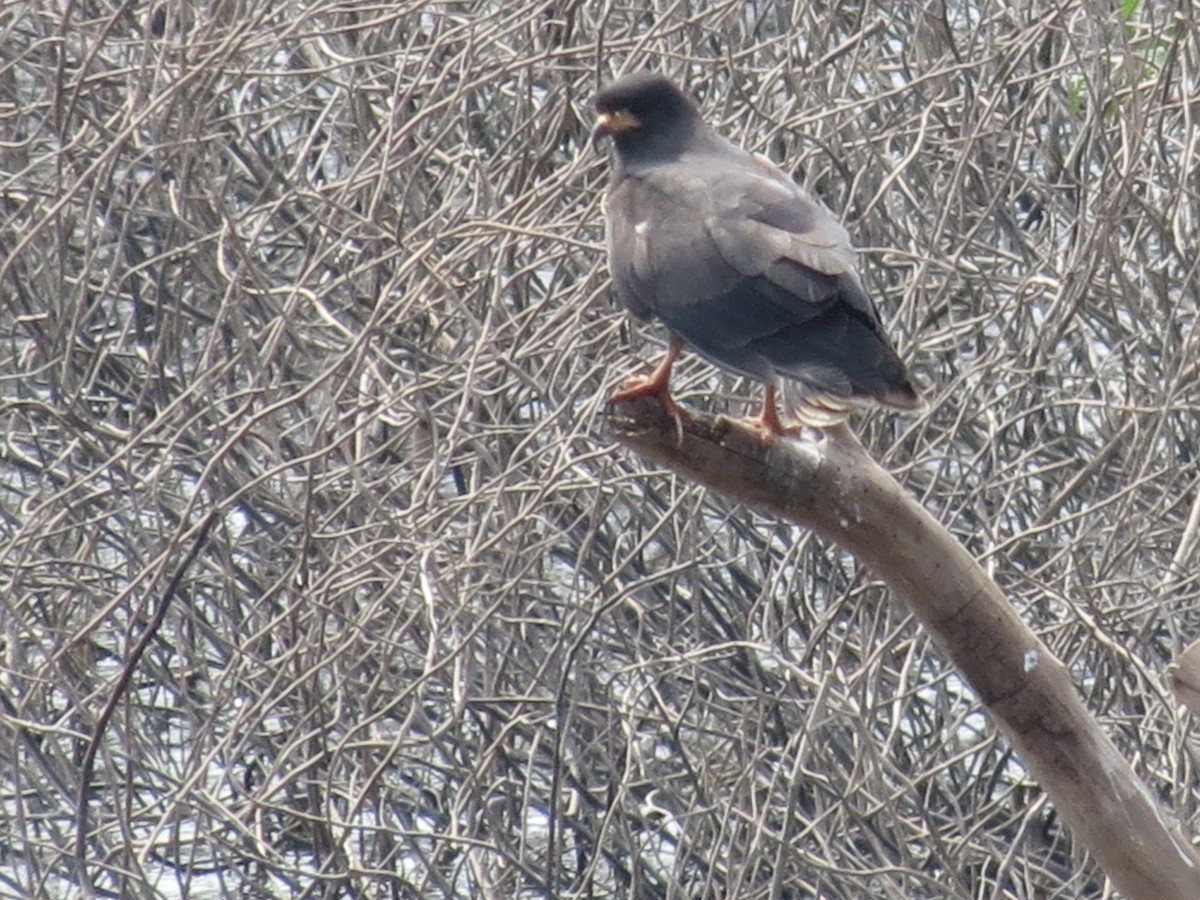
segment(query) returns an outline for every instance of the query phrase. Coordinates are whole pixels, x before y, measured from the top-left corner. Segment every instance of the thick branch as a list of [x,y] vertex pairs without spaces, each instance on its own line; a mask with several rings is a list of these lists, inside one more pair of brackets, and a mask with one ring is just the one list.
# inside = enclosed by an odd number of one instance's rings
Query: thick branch
[[804,525],[853,552],[904,601],[981,697],[990,713],[1079,840],[1088,847],[1117,887],[1132,900],[1194,900],[1200,896],[1200,858],[1161,809],[1081,701],[1064,667],[1019,617],[976,561],[865,452],[848,428],[832,429],[820,443],[781,439],[768,446],[757,433],[739,424],[707,417],[671,418],[653,397],[620,404],[610,421],[618,440],[643,455],[755,509]]

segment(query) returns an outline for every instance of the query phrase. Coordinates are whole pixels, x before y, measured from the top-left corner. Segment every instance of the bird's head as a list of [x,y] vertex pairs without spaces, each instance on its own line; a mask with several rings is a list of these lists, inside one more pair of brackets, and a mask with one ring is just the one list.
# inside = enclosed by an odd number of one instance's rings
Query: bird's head
[[595,99],[597,115],[592,137],[594,146],[604,137],[611,137],[621,158],[627,162],[679,154],[701,122],[697,110],[684,93],[665,77],[654,73],[644,72],[625,76],[602,90]]

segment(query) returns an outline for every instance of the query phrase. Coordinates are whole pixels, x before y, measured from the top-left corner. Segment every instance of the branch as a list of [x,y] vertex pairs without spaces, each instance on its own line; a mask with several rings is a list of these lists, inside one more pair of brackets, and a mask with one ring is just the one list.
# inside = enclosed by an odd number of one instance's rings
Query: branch
[[156,636],[163,622],[170,603],[177,591],[186,572],[197,558],[218,515],[216,511],[211,511],[196,533],[190,550],[173,575],[158,603],[153,617],[130,653],[107,701],[96,723],[93,734],[80,765],[80,775],[76,810],[74,863],[81,887],[89,897],[97,890],[87,873],[87,838],[92,781],[95,759],[109,723],[131,682],[140,660]]
[[609,419],[617,440],[648,458],[752,508],[807,527],[854,553],[903,600],[973,687],[1000,728],[1073,831],[1124,895],[1135,900],[1192,900],[1200,896],[1200,859],[1084,706],[1064,667],[1018,616],[981,567],[954,538],[873,461],[847,427],[832,428],[819,443],[781,439],[768,446],[757,433],[736,422],[689,414],[676,421],[651,396],[620,404]]

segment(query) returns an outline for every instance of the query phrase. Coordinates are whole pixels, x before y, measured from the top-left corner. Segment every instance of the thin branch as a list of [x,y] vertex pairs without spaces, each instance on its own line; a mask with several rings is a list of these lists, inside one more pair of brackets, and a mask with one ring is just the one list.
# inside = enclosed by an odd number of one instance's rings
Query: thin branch
[[201,525],[188,554],[176,570],[158,602],[154,615],[132,650],[106,704],[99,717],[81,763],[76,815],[74,860],[80,885],[86,890],[94,890],[86,870],[86,859],[89,799],[95,759],[109,723],[128,687],[139,662],[163,623],[171,601],[178,589],[184,575],[198,556],[218,515],[217,511],[211,511]]

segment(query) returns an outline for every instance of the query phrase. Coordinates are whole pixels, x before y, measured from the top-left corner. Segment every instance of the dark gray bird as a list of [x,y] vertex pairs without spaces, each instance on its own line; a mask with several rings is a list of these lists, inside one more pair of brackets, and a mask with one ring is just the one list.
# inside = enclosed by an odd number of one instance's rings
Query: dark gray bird
[[858,279],[848,233],[823,205],[769,162],[734,145],[703,122],[692,102],[672,83],[658,74],[641,73],[623,77],[597,94],[594,142],[610,136],[616,151],[605,205],[610,265],[617,299],[640,318],[661,320],[672,334],[667,355],[652,375],[629,382],[611,399],[615,402],[655,393],[675,412],[668,385],[672,364],[685,344],[718,366],[766,383],[766,394],[758,425],[770,436],[787,433],[776,411],[776,377],[784,377],[789,417],[804,425],[826,427],[844,419],[853,408],[873,402],[904,410],[922,405],[903,365],[883,332],[878,314]]

